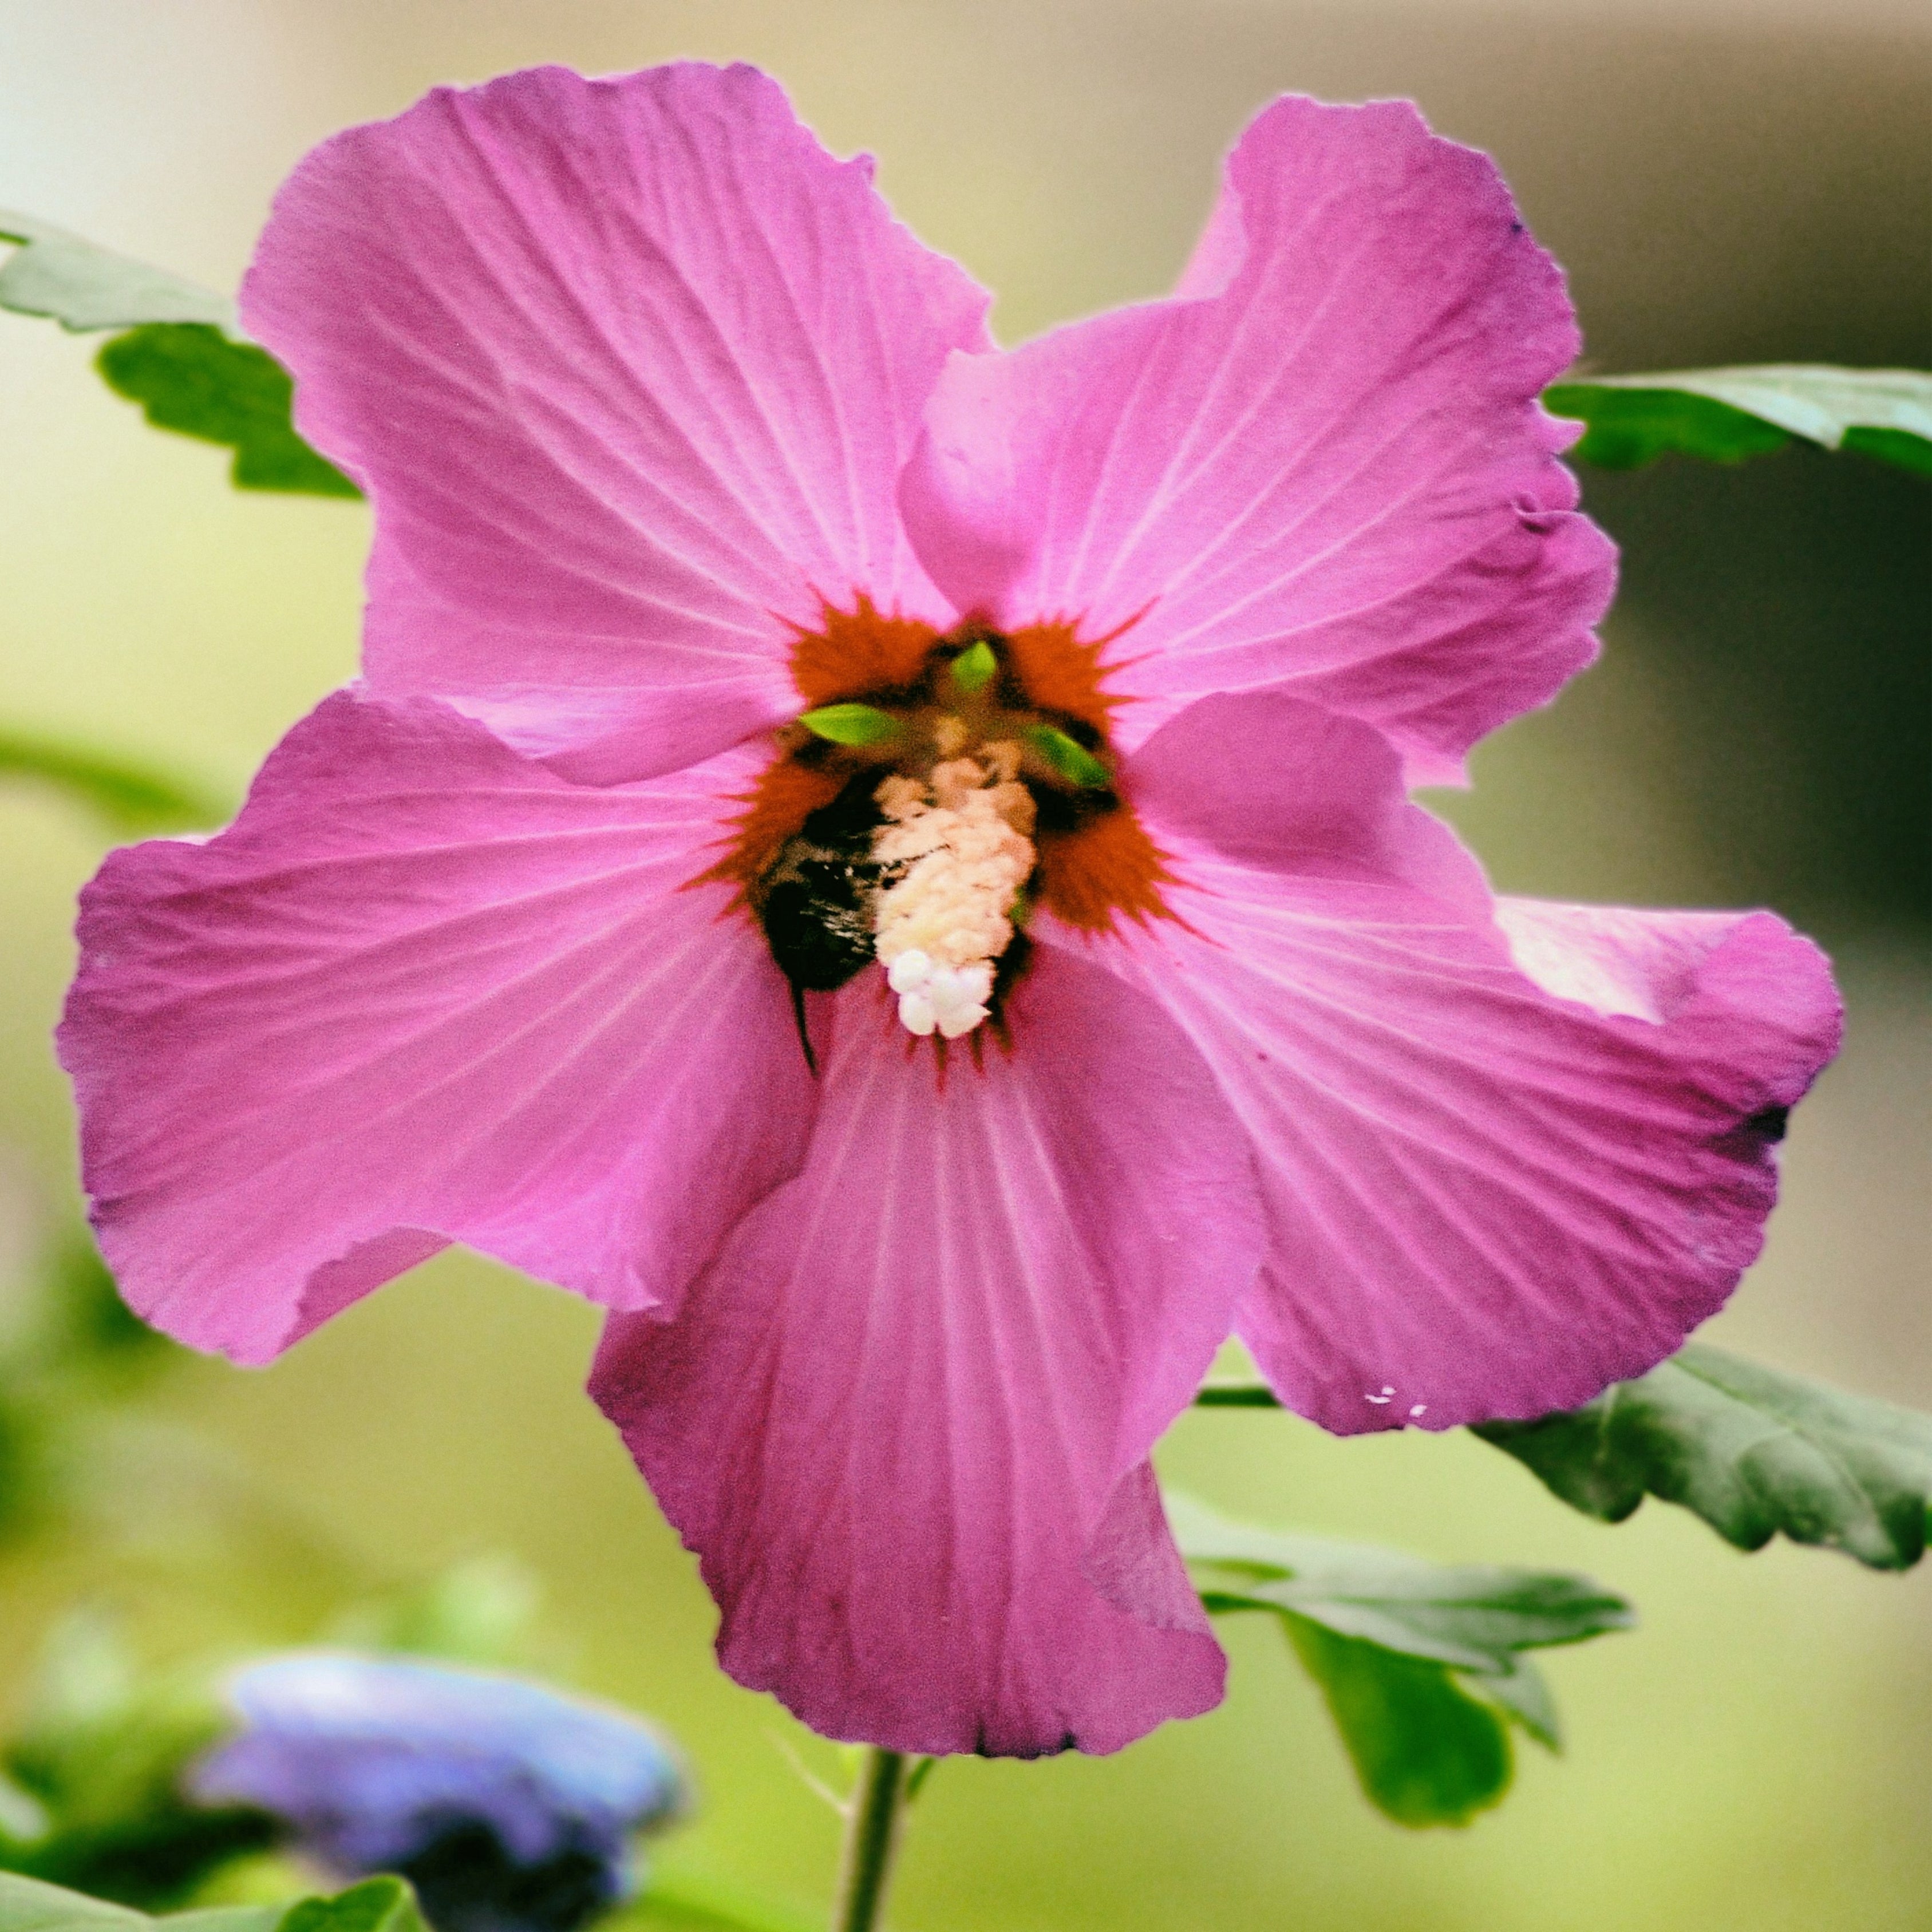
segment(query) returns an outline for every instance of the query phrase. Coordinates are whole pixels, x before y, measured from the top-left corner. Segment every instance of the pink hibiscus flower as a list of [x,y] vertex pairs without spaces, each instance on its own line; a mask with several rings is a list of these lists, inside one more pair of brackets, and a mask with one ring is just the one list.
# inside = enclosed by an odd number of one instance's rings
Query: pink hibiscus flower
[[132,1304],[183,1341],[258,1363],[446,1243],[462,1241],[611,1309],[592,1384],[721,1604],[722,1663],[826,1733],[924,1752],[1106,1750],[1220,1698],[1224,1664],[1166,1532],[1148,1453],[1232,1330],[1289,1406],[1338,1432],[1540,1414],[1651,1366],[1723,1302],[1760,1244],[1779,1123],[1836,1044],[1837,1004],[1822,957],[1768,914],[1651,914],[1504,901],[1406,787],[1454,778],[1469,745],[1586,664],[1613,564],[1556,454],[1572,434],[1536,402],[1577,347],[1564,288],[1486,158],[1432,136],[1412,107],[1277,101],[1243,136],[1204,240],[1174,296],[995,350],[980,290],[892,221],[864,161],[833,162],[760,74],[682,65],[607,82],[543,70],[426,100],[311,154],[283,192],[244,292],[249,328],[297,374],[301,425],[374,499],[365,677],[289,734],[228,832],[116,853],[88,892],[63,1054],[79,1088],[96,1226]]

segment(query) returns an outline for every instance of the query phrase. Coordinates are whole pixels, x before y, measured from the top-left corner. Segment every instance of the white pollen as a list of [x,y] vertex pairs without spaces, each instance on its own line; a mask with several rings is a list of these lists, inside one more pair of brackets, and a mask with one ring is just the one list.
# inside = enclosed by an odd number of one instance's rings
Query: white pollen
[[1018,747],[997,743],[981,747],[976,758],[950,758],[935,766],[927,783],[897,774],[883,781],[874,795],[886,820],[873,835],[872,856],[890,880],[875,907],[875,953],[900,1001],[900,1021],[910,1031],[954,1039],[970,1031],[988,1017],[996,962],[1014,937],[1009,914],[1035,862],[1034,799],[1014,776],[1018,768]]
[[[937,1012],[944,1012],[986,1004],[992,992],[993,975],[991,968],[982,962],[960,968],[928,968],[926,990]],[[903,964],[905,956],[894,962],[895,970]]]
[[914,948],[898,956],[892,962],[888,970],[888,981],[893,992],[902,994],[914,992],[923,986],[933,971],[932,963],[925,952]]
[[1418,1403],[1411,1408],[1409,1414],[1412,1418],[1420,1417],[1426,1412],[1426,1405]]

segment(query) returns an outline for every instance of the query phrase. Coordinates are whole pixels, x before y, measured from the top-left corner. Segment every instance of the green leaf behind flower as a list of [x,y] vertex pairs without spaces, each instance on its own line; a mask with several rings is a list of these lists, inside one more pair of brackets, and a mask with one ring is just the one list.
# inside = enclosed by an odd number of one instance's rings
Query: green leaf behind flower
[[135,1932],[154,1923],[144,1914],[12,1873],[0,1873],[0,1932]]
[[131,259],[27,214],[0,210],[0,242],[16,244],[0,268],[0,308],[53,319],[70,332],[122,331],[103,346],[96,366],[116,392],[140,404],[152,424],[233,448],[231,478],[238,488],[356,498],[360,489],[298,436],[292,424],[292,380],[267,352],[242,337],[231,302],[172,273]]
[[1406,1654],[1485,1674],[1508,1673],[1520,1651],[1572,1642],[1633,1624],[1634,1612],[1626,1600],[1580,1575],[1482,1565],[1442,1566],[1396,1550],[1268,1530],[1232,1522],[1186,1497],[1171,1498],[1168,1515],[1187,1560],[1214,1573],[1210,1589],[1256,1606],[1288,1611],[1334,1630]]
[[1832,449],[1850,448],[1920,474],[1932,475],[1932,374],[1915,370],[1842,368],[1828,365],[1771,364],[1621,376],[1599,376],[1557,384],[1545,392],[1543,402],[1555,415],[1584,420],[1588,428],[1570,453],[1580,460],[1609,468],[1634,468],[1672,452],[1730,464],[1778,450],[1795,436]]
[[1780,1532],[1793,1541],[1838,1550],[1876,1569],[1909,1568],[1924,1554],[1932,1511],[1932,1418],[1754,1364],[1702,1344],[1693,1344],[1646,1376],[1613,1387],[1583,1408],[1531,1422],[1485,1424],[1474,1432],[1526,1464],[1558,1497],[1586,1514],[1612,1523],[1627,1519],[1648,1493],[1691,1510],[1738,1548],[1754,1551]]
[[1260,1383],[1210,1382],[1201,1386],[1194,1399],[1194,1406],[1205,1408],[1252,1408],[1279,1409],[1284,1406],[1270,1388]]
[[[288,1914],[284,1904],[244,1905],[188,1911],[157,1918],[127,1906],[115,1904],[70,1889],[12,1873],[0,1871],[0,1932],[152,1932],[157,1926],[172,1932],[274,1932]],[[418,1932],[422,1922],[418,1917],[413,1927],[394,1926],[392,1932]],[[372,1882],[388,1885],[399,1882],[380,1880]],[[338,1932],[352,1932],[345,1925]]]
[[39,734],[0,725],[0,778],[14,776],[52,784],[94,811],[117,832],[139,833],[214,825],[226,815],[212,800],[184,782],[156,768]]
[[[306,1898],[289,1907],[279,1920],[278,1932],[427,1932],[413,1894],[406,1881],[391,1875],[369,1878],[337,1894]],[[178,1919],[164,1922],[170,1928],[180,1928],[180,1932],[217,1932],[217,1928],[185,1928]]]
[[286,1902],[198,1909],[158,1917],[67,1888],[10,1873],[0,1873],[0,1932],[428,1932],[412,1893],[405,1881],[388,1875],[368,1879],[338,1894]]
[[[168,1914],[164,1918],[146,1922],[166,1927],[168,1932],[276,1932],[285,1919],[286,1908],[283,1903],[237,1904]],[[421,1927],[419,1917],[414,1922]]]
[[232,332],[235,326],[233,305],[226,298],[180,276],[116,253],[55,225],[17,212],[0,209],[0,242],[15,243],[16,250],[0,265],[0,308],[54,320],[72,332],[86,332],[154,322],[202,324]]
[[[394,1876],[373,1877],[333,1896],[190,1910],[158,1917],[38,1880],[0,1870],[0,1932],[428,1932],[409,1886]],[[614,1932],[810,1932],[816,1921],[743,1893],[734,1887],[691,1874],[653,1876],[641,1898],[604,1922]]]
[[1341,1637],[1308,1620],[1288,1616],[1286,1631],[1298,1658],[1318,1686],[1348,1749],[1366,1796],[1394,1822],[1414,1828],[1464,1824],[1502,1800],[1514,1778],[1513,1754],[1506,1726],[1493,1711],[1465,1690],[1453,1671],[1387,1651],[1366,1641]]
[[1399,1552],[1276,1532],[1233,1522],[1184,1496],[1168,1496],[1168,1518],[1211,1612],[1268,1610],[1280,1618],[1298,1658],[1320,1687],[1369,1798],[1396,1822],[1414,1826],[1464,1823],[1505,1795],[1514,1772],[1508,1726],[1513,1722],[1550,1750],[1560,1748],[1558,1721],[1546,1685],[1522,1651],[1584,1640],[1633,1623],[1630,1604],[1587,1579],[1565,1573],[1433,1564]]
[[292,382],[286,371],[264,350],[206,325],[154,323],[134,328],[104,344],[96,364],[110,388],[142,406],[148,421],[155,426],[233,448],[231,480],[239,488],[353,498],[362,494],[356,484],[304,442],[292,426]]

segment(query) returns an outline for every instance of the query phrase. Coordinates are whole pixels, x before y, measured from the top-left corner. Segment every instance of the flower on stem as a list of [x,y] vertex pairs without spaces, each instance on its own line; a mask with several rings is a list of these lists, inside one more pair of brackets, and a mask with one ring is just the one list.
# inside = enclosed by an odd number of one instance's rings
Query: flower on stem
[[834,162],[761,75],[684,64],[604,82],[547,69],[453,92],[322,145],[284,188],[243,293],[248,326],[296,372],[301,428],[374,501],[364,678],[290,734],[227,832],[114,854],[88,892],[63,1053],[78,1084],[96,1226],[134,1305],[184,1341],[260,1362],[443,1244],[460,1240],[610,1308],[592,1384],[717,1597],[724,1666],[828,1734],[914,1752],[1106,1750],[1219,1700],[1225,1666],[1168,1535],[1148,1455],[1232,1329],[1288,1404],[1337,1432],[1538,1414],[1652,1366],[1724,1301],[1760,1245],[1778,1124],[1836,1046],[1837,1002],[1822,957],[1769,914],[1654,914],[1498,900],[1451,833],[1407,799],[1588,662],[1614,566],[1557,455],[1574,434],[1536,401],[1578,346],[1563,286],[1485,158],[1432,136],[1412,107],[1278,100],[1247,129],[1176,294],[998,350],[978,288],[891,220],[865,161]]
[[202,1801],[248,1805],[284,1820],[301,1850],[344,1880],[393,1871],[409,1877],[436,1932],[570,1932],[634,1888],[631,1838],[675,1816],[685,1800],[684,1780],[674,1757],[652,1730],[625,1714],[566,1698],[530,1682],[410,1660],[308,1651],[268,1658],[237,1672],[228,1689],[238,1720],[234,1734],[194,1767],[190,1783]]

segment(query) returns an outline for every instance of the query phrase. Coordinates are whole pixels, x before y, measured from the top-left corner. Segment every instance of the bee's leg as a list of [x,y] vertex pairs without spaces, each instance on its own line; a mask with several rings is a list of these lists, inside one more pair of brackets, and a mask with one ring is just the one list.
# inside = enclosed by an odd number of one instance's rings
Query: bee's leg
[[803,986],[796,980],[788,980],[793,1008],[801,1047],[808,1070],[816,1078],[818,1070],[814,1052],[809,1038]]

